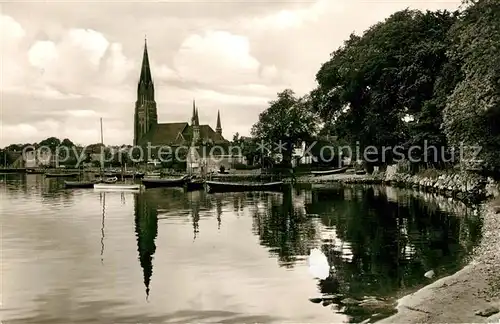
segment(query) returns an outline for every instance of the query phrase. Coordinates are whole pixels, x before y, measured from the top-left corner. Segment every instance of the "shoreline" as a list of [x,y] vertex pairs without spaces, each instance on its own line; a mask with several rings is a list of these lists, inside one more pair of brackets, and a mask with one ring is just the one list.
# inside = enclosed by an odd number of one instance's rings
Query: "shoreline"
[[378,184],[391,187],[404,187],[419,191],[435,193],[446,198],[479,205],[483,223],[481,240],[471,256],[471,262],[453,275],[441,278],[398,300],[395,314],[374,322],[381,323],[402,323],[406,324],[427,323],[500,323],[500,206],[499,185],[490,179],[480,179],[465,173],[442,174],[436,177],[411,176],[406,174],[386,174],[364,175],[344,174],[315,177],[303,177],[297,179],[297,183],[325,184],[330,183],[353,184]]
[[[377,323],[405,323],[409,324],[418,323],[498,323],[500,319],[500,262],[500,214],[495,210],[497,205],[490,201],[481,205],[483,218],[482,239],[472,256],[472,261],[466,266],[454,274],[437,280],[415,292],[398,300],[397,313],[387,318],[377,321]],[[483,315],[478,315],[478,312],[483,312]]]

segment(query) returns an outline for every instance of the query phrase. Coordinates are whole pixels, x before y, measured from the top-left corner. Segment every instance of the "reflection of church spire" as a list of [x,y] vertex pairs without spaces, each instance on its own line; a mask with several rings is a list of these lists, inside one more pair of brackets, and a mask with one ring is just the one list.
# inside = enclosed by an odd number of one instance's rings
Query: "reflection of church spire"
[[157,224],[158,222],[156,206],[148,206],[145,195],[143,194],[138,194],[134,196],[135,200],[135,229],[136,233],[140,264],[143,270],[144,278],[144,282],[146,289],[146,298],[149,298],[150,282],[153,271],[153,267],[152,262],[155,251],[156,250],[155,239],[157,235]]

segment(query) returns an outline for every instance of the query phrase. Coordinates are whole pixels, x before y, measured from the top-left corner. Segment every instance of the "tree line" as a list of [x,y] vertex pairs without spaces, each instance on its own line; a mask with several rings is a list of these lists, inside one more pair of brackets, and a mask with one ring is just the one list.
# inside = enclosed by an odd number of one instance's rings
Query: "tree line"
[[[19,144],[11,144],[0,150],[0,164],[3,166],[9,166],[14,163],[21,153],[33,150],[39,150],[42,148],[53,154],[59,153],[59,164],[71,167],[85,163],[93,163],[97,168],[101,162],[92,159],[92,154],[100,154],[102,148],[107,166],[119,166],[125,163],[132,163],[130,158],[126,153],[119,156],[108,148],[106,148],[100,143],[96,143],[84,146],[76,144],[71,140],[67,138],[61,139],[51,136],[39,142]],[[123,144],[121,147],[130,147]],[[79,158],[81,162],[78,164]],[[112,154],[116,156],[111,157]],[[82,157],[82,151],[84,156]]]
[[[461,8],[455,12],[404,10],[395,13],[385,20],[372,26],[361,35],[351,34],[341,47],[331,53],[329,60],[322,65],[316,75],[317,86],[304,96],[298,98],[290,88],[280,92],[265,111],[260,114],[258,122],[252,128],[253,138],[274,141],[281,140],[287,142],[286,156],[290,159],[293,147],[302,141],[322,135],[331,135],[351,145],[358,143],[361,148],[369,146],[400,146],[405,147],[430,145],[442,149],[447,154],[425,159],[429,152],[419,151],[422,162],[414,163],[413,167],[424,167],[449,168],[452,164],[448,158],[458,146],[480,146],[482,150],[476,160],[483,160],[479,165],[473,165],[484,171],[496,173],[500,172],[500,67],[497,62],[500,55],[500,2],[496,0],[480,0],[476,1],[464,1]],[[468,155],[467,150],[461,160],[466,162]],[[386,162],[391,163],[390,155]]]

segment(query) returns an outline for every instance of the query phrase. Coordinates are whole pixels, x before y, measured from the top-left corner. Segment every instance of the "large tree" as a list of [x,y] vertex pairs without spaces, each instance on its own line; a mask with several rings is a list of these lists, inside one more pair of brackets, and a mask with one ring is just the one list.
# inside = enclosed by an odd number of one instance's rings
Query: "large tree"
[[492,171],[500,172],[500,67],[499,63],[500,55],[500,2],[496,0],[482,0],[478,1],[466,1],[469,6],[463,13],[460,20],[451,31],[451,35],[454,41],[454,46],[450,52],[450,56],[455,60],[461,63],[464,79],[458,84],[449,98],[444,113],[444,128],[449,141],[456,145],[477,146],[482,148],[481,153],[478,157],[473,156],[475,150],[464,152],[467,159],[483,160],[484,163],[465,163],[466,166],[479,167]]
[[61,141],[58,138],[54,137],[50,137],[46,139],[41,141],[38,146],[42,146],[47,148],[50,149],[51,152],[55,152],[57,147],[61,145]]
[[277,99],[269,102],[269,107],[259,115],[259,119],[257,123],[253,125],[251,132],[254,137],[259,140],[264,141],[270,150],[281,153],[286,164],[291,162],[291,158],[294,147],[302,141],[310,139],[316,132],[317,128],[317,123],[316,116],[312,111],[311,106],[311,101],[309,97],[297,98],[294,92],[289,88],[277,94]]
[[311,94],[314,109],[320,114],[333,134],[341,137],[352,143],[359,141],[361,148],[371,145],[379,147],[386,146],[394,147],[401,144],[420,144],[426,140],[438,145],[443,145],[444,137],[440,129],[443,100],[435,100],[434,96],[436,92],[446,92],[439,80],[445,79],[454,83],[455,74],[449,75],[453,67],[449,65],[446,53],[449,43],[447,35],[450,28],[456,20],[455,15],[448,12],[424,12],[409,10],[404,10],[394,14],[384,21],[373,26],[361,36],[351,35],[342,47],[332,53],[329,61],[323,64],[316,76],[318,86]]

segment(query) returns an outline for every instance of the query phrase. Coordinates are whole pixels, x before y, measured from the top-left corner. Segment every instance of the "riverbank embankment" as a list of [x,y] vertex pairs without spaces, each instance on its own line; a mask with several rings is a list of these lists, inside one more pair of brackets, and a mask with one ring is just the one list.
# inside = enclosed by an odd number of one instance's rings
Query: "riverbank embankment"
[[395,166],[387,168],[386,172],[372,175],[360,175],[346,174],[315,177],[302,177],[298,182],[324,183],[337,182],[348,184],[382,184],[391,186],[411,188],[415,190],[436,193],[446,197],[480,205],[480,214],[483,221],[481,242],[472,255],[472,261],[465,268],[450,276],[442,278],[399,300],[396,314],[380,321],[380,323],[498,323],[500,319],[500,184],[490,178],[486,178],[467,172],[425,172],[415,175],[398,172]]

